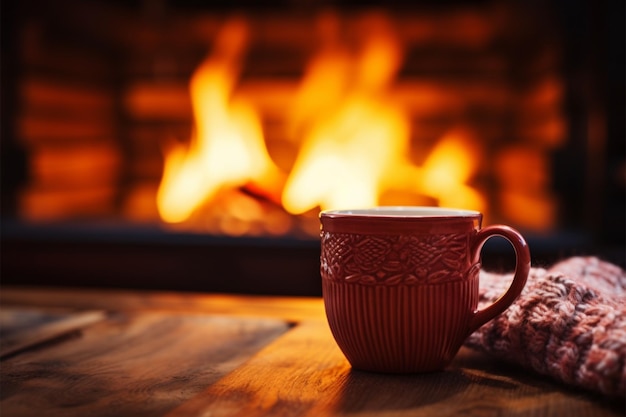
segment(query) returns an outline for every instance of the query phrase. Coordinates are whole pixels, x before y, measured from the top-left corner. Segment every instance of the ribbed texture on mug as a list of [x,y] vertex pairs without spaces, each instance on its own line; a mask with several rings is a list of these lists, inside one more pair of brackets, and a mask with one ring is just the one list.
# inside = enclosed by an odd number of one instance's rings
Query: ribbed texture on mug
[[356,285],[323,279],[323,288],[325,304],[330,328],[341,350],[355,369],[384,372],[404,373],[432,371],[442,369],[450,362],[468,335],[470,320],[478,298],[477,287],[472,279],[437,285],[397,286],[372,286]]

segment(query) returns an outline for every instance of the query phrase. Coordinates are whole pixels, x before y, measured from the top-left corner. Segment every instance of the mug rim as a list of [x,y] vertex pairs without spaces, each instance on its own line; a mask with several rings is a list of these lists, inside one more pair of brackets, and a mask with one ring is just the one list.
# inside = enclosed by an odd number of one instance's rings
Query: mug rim
[[425,218],[429,219],[438,218],[451,218],[468,217],[466,218],[481,216],[481,212],[474,210],[433,206],[378,206],[376,207],[353,209],[342,209],[324,210],[320,212],[320,217],[329,217],[334,218],[338,217],[357,218],[407,219]]

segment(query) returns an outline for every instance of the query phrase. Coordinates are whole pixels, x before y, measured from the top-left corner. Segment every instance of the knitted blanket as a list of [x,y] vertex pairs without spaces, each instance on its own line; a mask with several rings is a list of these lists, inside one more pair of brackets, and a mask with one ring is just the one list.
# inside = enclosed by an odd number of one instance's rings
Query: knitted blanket
[[[502,359],[509,360],[571,385],[599,392],[609,396],[626,397],[626,272],[619,267],[593,257],[575,257],[563,261],[548,269],[532,268],[525,289],[515,302],[503,313],[473,333],[466,342],[466,346],[486,352]],[[481,272],[480,306],[488,305],[497,299],[507,288],[513,276]]]

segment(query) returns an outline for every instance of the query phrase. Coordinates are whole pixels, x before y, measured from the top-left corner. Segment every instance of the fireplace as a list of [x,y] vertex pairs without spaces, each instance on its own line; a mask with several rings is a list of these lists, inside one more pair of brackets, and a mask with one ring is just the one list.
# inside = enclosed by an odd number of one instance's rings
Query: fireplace
[[[624,264],[624,214],[623,32],[623,11],[576,1],[563,5],[558,2],[405,2],[394,8],[375,2],[234,2],[230,5],[156,1],[119,2],[65,0],[53,3],[32,0],[3,6],[2,162],[3,280],[8,283],[111,286],[306,295],[318,293],[318,210],[332,207],[382,205],[440,205],[482,210],[486,223],[509,223],[528,236],[537,263],[547,263],[564,255],[593,253]],[[506,245],[495,241],[488,246],[494,268],[504,268],[511,262]]]

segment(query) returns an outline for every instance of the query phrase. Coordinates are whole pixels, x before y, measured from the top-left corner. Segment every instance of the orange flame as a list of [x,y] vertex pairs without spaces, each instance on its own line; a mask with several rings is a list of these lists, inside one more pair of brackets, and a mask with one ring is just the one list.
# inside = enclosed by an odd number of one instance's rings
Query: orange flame
[[232,20],[225,25],[218,35],[214,50],[194,73],[190,85],[196,130],[189,147],[177,145],[166,156],[163,178],[157,193],[157,204],[161,217],[168,222],[181,222],[190,217],[194,210],[208,200],[222,187],[234,187],[243,185],[252,180],[266,179],[274,176],[275,168],[266,149],[260,121],[254,109],[241,98],[233,99],[233,91],[247,42],[248,28],[242,20]]
[[[374,14],[364,21],[364,43],[361,53],[355,58],[339,42],[337,24],[332,15],[325,16],[321,27],[325,46],[314,59],[304,79],[292,113],[296,126],[304,126],[304,142],[284,190],[282,202],[286,210],[294,214],[303,213],[312,209],[378,206],[382,194],[389,189],[396,189],[430,197],[443,206],[472,208],[485,211],[485,202],[480,192],[468,185],[478,166],[478,153],[469,134],[459,130],[444,135],[420,168],[409,161],[409,145],[410,133],[408,116],[390,99],[389,91],[402,59],[402,48],[393,35],[389,21],[382,14]],[[328,97],[320,96],[319,91],[329,91],[329,86],[333,86]]]
[[468,184],[478,169],[478,152],[470,134],[460,130],[452,130],[442,137],[420,167],[410,160],[410,120],[404,109],[392,99],[392,85],[403,58],[403,51],[393,32],[389,20],[382,14],[368,15],[357,34],[361,43],[357,52],[347,47],[350,43],[341,37],[340,22],[334,14],[322,15],[319,26],[323,47],[310,63],[300,86],[294,97],[294,104],[287,114],[289,131],[295,143],[300,143],[297,156],[286,182],[270,158],[264,140],[259,115],[240,97],[235,99],[233,92],[247,40],[247,25],[237,20],[228,23],[219,34],[214,51],[198,68],[191,80],[191,93],[196,129],[189,146],[176,146],[166,156],[163,178],[157,194],[158,206],[162,219],[168,222],[183,222],[198,208],[208,202],[222,189],[254,185],[272,196],[278,202],[291,214],[302,214],[318,209],[374,206],[380,204],[381,195],[392,189],[427,197],[445,206],[472,208],[484,211],[485,202],[481,194]]
[[[408,119],[401,110],[390,101],[387,95],[389,86],[400,64],[402,52],[391,31],[389,23],[382,15],[374,15],[367,22],[367,30],[362,51],[357,57],[351,57],[349,53],[341,44],[331,15],[322,27],[326,44],[310,66],[303,83],[294,110],[297,122],[304,126],[304,140],[290,176],[285,186],[282,202],[286,210],[294,214],[302,213],[315,208],[337,208],[375,205],[390,176],[395,165],[407,156],[409,136]],[[342,83],[331,90],[331,96],[326,98],[319,95],[319,91],[327,91],[328,83],[332,85]]]
[[425,194],[437,198],[441,206],[468,208],[486,212],[486,203],[482,194],[466,183],[474,176],[478,168],[480,160],[480,154],[469,133],[462,130],[452,130],[442,137],[431,152],[422,167],[418,186]]

